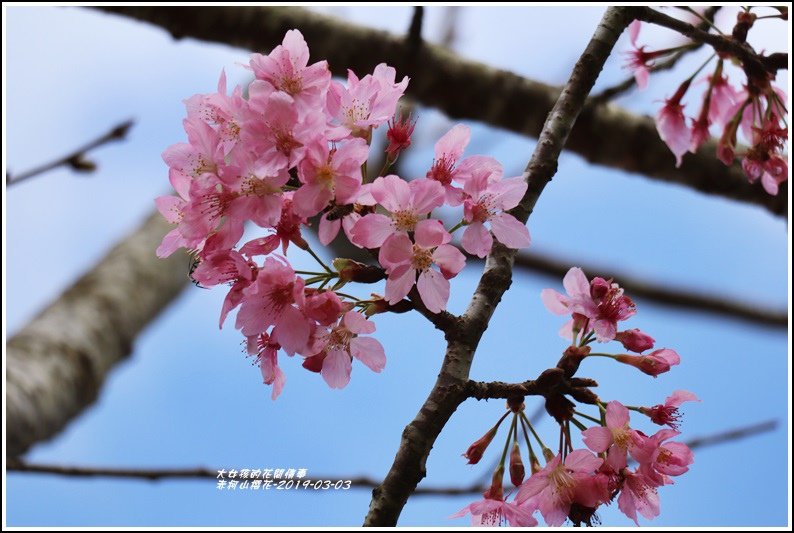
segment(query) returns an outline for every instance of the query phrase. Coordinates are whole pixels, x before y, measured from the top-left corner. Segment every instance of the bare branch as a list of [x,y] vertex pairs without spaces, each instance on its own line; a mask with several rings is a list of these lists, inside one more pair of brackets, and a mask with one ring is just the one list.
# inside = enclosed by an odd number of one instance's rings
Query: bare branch
[[136,336],[186,285],[189,262],[185,255],[178,253],[166,260],[158,259],[153,252],[170,226],[158,213],[153,213],[141,227],[114,247],[105,257],[7,342],[6,407],[7,418],[6,453],[9,457],[21,455],[33,444],[56,435],[67,423],[95,400],[106,377],[113,366],[127,357]]
[[710,45],[715,51],[727,54],[740,60],[749,77],[753,77],[757,79],[766,79],[767,73],[774,75],[779,68],[787,68],[788,61],[781,61],[778,56],[772,59],[759,54],[748,44],[737,39],[710,33],[681,20],[672,17],[648,7],[638,7],[635,15],[637,19],[672,29],[695,41]]
[[94,140],[86,144],[67,155],[53,161],[34,168],[16,175],[6,174],[6,186],[14,185],[41,174],[63,166],[68,166],[73,170],[79,172],[93,172],[96,168],[96,164],[86,157],[88,152],[106,144],[116,141],[124,140],[134,123],[131,119],[115,126],[111,130]]
[[[268,7],[159,7],[128,6],[97,8],[159,25],[176,38],[189,37],[257,50],[268,50],[280,43],[286,30],[300,27],[315,57],[328,60],[335,74],[344,76],[348,67],[358,72],[371,71],[378,63],[386,61],[400,72],[411,76],[407,94],[428,106],[434,106],[454,118],[476,120],[519,133],[535,137],[539,135],[546,117],[560,94],[559,89],[475,62],[462,59],[443,47],[424,42],[418,57],[414,62],[403,36],[394,36],[386,32],[360,27],[298,8]],[[763,206],[771,212],[781,216],[787,216],[788,184],[783,184],[777,197],[767,194],[759,184],[750,184],[737,163],[727,168],[715,157],[716,145],[714,141],[708,142],[695,154],[687,154],[680,168],[675,168],[673,155],[659,137],[653,119],[633,114],[611,104],[586,106],[568,140],[567,149],[579,154],[590,162],[644,175],[654,179],[686,186],[703,192]]]
[[[7,471],[32,474],[44,474],[68,477],[103,477],[150,481],[158,481],[174,479],[217,479],[219,469],[211,469],[204,467],[180,468],[132,468],[100,467],[31,463],[16,459],[10,459],[7,464]],[[689,440],[684,442],[692,449],[703,448],[722,443],[736,441],[772,431],[778,427],[775,419]],[[437,496],[479,494],[486,490],[488,482],[461,487],[417,487],[414,492],[414,496]],[[352,488],[369,489],[378,486],[378,481],[370,477],[362,476],[319,475],[313,476],[312,480],[350,480]]]
[[[468,396],[468,377],[475,351],[497,304],[511,283],[512,266],[515,251],[496,244],[487,260],[482,278],[460,323],[447,334],[448,347],[437,381],[416,417],[405,429],[393,464],[382,484],[375,488],[364,526],[394,526],[408,498],[426,474],[425,463],[435,440],[460,403]],[[558,157],[595,81],[618,38],[630,21],[627,8],[608,8],[586,49],[575,66],[570,78],[544,124],[537,146],[527,166],[524,177],[530,183],[527,192],[519,205],[512,214],[525,223],[543,189],[556,172]]]

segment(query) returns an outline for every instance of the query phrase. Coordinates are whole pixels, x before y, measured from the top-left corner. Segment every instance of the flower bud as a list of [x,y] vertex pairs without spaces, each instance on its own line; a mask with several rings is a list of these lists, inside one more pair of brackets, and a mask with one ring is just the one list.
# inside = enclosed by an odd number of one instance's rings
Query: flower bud
[[646,350],[653,348],[655,340],[637,328],[616,333],[615,339],[622,343],[626,349],[633,352],[640,353]]
[[519,487],[523,482],[525,474],[525,469],[522,460],[518,443],[514,443],[510,456],[509,470],[511,483],[516,487]]
[[468,460],[468,464],[476,464],[479,462],[488,446],[496,435],[497,427],[495,426],[489,430],[486,434],[471,445],[463,455]]
[[614,357],[619,362],[630,365],[651,376],[655,377],[670,370],[671,367],[680,364],[680,356],[673,350],[664,348],[650,353],[646,355],[636,356],[625,354],[620,354]]

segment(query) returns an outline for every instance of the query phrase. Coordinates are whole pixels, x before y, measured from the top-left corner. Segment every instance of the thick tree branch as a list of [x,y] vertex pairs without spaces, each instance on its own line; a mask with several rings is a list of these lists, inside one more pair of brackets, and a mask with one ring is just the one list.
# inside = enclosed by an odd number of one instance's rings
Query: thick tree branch
[[[336,75],[345,75],[348,67],[360,73],[370,71],[380,62],[388,62],[401,73],[411,76],[407,94],[425,104],[436,107],[451,117],[481,121],[516,132],[537,137],[547,115],[559,95],[559,89],[475,62],[462,59],[444,48],[423,41],[418,60],[412,57],[406,39],[382,31],[363,28],[297,8],[259,7],[209,7],[173,8],[128,6],[98,8],[162,26],[176,38],[189,37],[265,52],[280,43],[286,30],[298,27],[304,34],[315,58],[328,60]],[[697,154],[687,154],[680,169],[674,168],[674,157],[659,137],[653,119],[632,114],[614,105],[588,105],[582,112],[565,148],[581,155],[590,162],[645,175],[654,179],[687,186],[703,192],[763,206],[773,213],[783,216],[787,214],[787,184],[783,184],[778,196],[769,196],[759,184],[750,184],[738,164],[727,167],[715,158],[716,145],[713,141],[705,144]]]
[[[497,244],[487,259],[483,275],[470,304],[459,325],[447,333],[448,348],[436,383],[416,417],[405,429],[393,464],[382,484],[374,489],[369,511],[364,526],[395,526],[406,501],[426,474],[425,463],[436,438],[458,406],[468,395],[468,378],[475,351],[497,304],[511,283],[512,266],[515,252]],[[527,193],[513,213],[522,223],[526,221],[546,184],[550,181],[556,171],[558,157],[595,81],[618,38],[630,20],[626,8],[608,8],[605,14],[546,121],[524,176],[529,182]]]
[[114,247],[98,264],[82,277],[7,342],[6,407],[7,422],[6,453],[9,457],[21,455],[33,444],[56,435],[67,423],[95,400],[102,384],[113,366],[127,357],[136,336],[186,285],[189,262],[185,255],[177,254],[166,260],[158,259],[153,252],[170,226],[155,212],[141,227]]
[[88,152],[108,143],[125,139],[130,129],[134,123],[131,119],[115,126],[109,131],[96,139],[87,143],[69,154],[53,161],[34,168],[16,175],[6,174],[6,185],[9,186],[17,184],[43,173],[50,171],[62,166],[68,166],[73,170],[79,172],[93,172],[96,168],[96,164],[86,157]]

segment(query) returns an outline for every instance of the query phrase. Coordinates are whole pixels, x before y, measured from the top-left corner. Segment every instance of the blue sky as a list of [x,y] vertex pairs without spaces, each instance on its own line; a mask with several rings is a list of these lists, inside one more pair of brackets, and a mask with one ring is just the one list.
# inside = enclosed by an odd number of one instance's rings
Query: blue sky
[[[12,173],[57,157],[128,117],[137,121],[128,141],[92,152],[101,167],[88,178],[57,170],[8,191],[6,216],[7,326],[11,335],[142,219],[169,185],[160,152],[182,138],[183,98],[214,89],[222,67],[232,83],[245,81],[246,51],[188,40],[175,42],[160,29],[79,8],[7,8],[6,13],[7,162]],[[377,317],[378,337],[387,350],[388,366],[380,376],[354,364],[352,384],[342,391],[329,390],[318,376],[302,370],[298,361],[282,358],[288,382],[277,402],[240,349],[240,334],[232,328],[216,329],[223,292],[190,288],[139,337],[132,358],[112,373],[97,402],[53,441],[36,446],[28,456],[29,461],[112,466],[307,468],[311,477],[383,476],[390,466],[403,427],[412,419],[435,379],[444,349],[443,339],[420,315]],[[754,526],[786,524],[788,513],[788,337],[786,332],[703,314],[672,310],[638,299],[639,314],[628,324],[649,331],[661,345],[675,348],[683,358],[681,366],[655,380],[602,359],[585,361],[583,373],[600,381],[599,395],[635,404],[655,404],[678,387],[695,391],[704,401],[686,407],[685,437],[701,435],[775,418],[780,427],[764,435],[699,451],[692,471],[661,491],[662,514],[653,525]],[[787,304],[787,226],[763,209],[714,198],[616,170],[590,166],[574,154],[563,154],[558,173],[536,207],[529,224],[535,250],[609,267],[637,276],[785,308]],[[67,526],[110,525],[358,525],[366,512],[370,491],[220,493],[211,481],[143,482],[8,474],[7,525]],[[456,48],[462,54],[548,83],[562,84],[601,14],[602,8],[471,8],[463,9]],[[539,297],[542,288],[562,285],[519,272],[481,343],[472,371],[472,379],[522,381],[553,365],[565,345],[556,333],[562,321],[544,310]],[[429,459],[427,485],[466,485],[485,475],[489,456],[477,467],[466,466],[460,455],[502,412],[501,401],[464,403],[438,440]],[[468,153],[490,154],[502,161],[508,174],[519,175],[534,148],[533,140],[472,123],[473,133]],[[400,525],[466,525],[446,518],[475,497],[418,497],[410,500],[402,515]],[[405,168],[413,175],[422,175],[430,164],[434,140],[453,124],[433,110],[420,109],[417,136]],[[649,90],[621,97],[619,104],[649,114],[704,58],[696,55],[683,62],[681,70],[652,77]],[[348,19],[402,32],[410,20],[411,8],[325,8]],[[454,280],[450,310],[463,311],[480,273],[475,263]],[[771,21],[757,46],[778,51],[785,37],[785,23]],[[625,77],[617,52],[598,81],[601,88]],[[445,10],[428,7],[425,35],[437,36]],[[605,525],[631,525],[614,506],[600,513]],[[648,32],[649,43],[670,43],[671,33]],[[550,422],[539,427],[553,441]],[[307,258],[295,256],[295,264],[308,266]]]

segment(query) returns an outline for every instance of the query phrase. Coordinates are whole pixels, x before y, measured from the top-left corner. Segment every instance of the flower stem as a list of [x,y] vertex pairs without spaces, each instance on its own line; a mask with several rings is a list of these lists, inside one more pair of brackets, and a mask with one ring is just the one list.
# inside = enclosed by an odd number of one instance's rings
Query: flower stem
[[333,274],[335,274],[333,270],[325,264],[317,254],[313,251],[311,247],[307,245],[306,250],[323,268],[326,272]]
[[581,417],[596,423],[600,424],[601,420],[578,411],[574,411],[575,414]]

